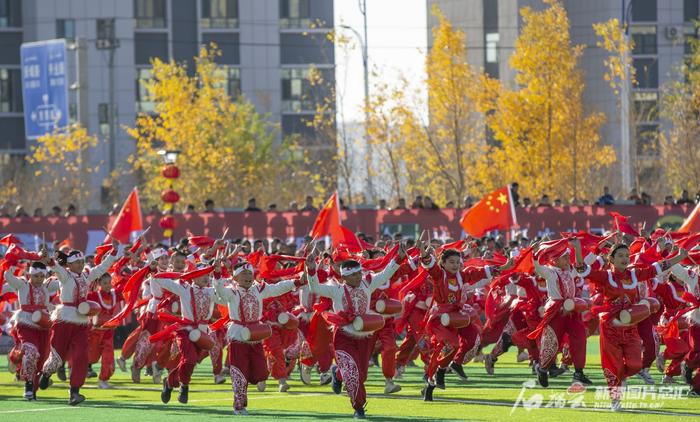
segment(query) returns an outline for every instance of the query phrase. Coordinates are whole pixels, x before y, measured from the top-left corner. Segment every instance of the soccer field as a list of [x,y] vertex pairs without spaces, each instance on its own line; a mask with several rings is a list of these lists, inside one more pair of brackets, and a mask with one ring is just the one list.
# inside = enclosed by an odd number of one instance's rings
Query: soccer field
[[[682,396],[674,397],[672,389],[640,390],[647,395],[631,392],[624,404],[636,407],[615,414],[607,410],[607,397],[597,397],[596,388],[605,386],[600,367],[597,336],[588,341],[587,373],[594,383],[585,393],[569,392],[571,373],[552,380],[548,389],[537,387],[523,389],[523,383],[536,379],[525,363],[516,364],[514,349],[499,359],[494,376],[487,376],[481,363],[471,363],[465,368],[470,380],[459,384],[453,375],[447,375],[447,390],[435,390],[435,403],[424,403],[420,397],[422,369],[410,367],[399,381],[404,389],[390,397],[383,394],[384,381],[379,368],[371,367],[367,387],[368,393],[367,419],[381,421],[438,420],[512,420],[543,421],[587,420],[626,421],[693,419],[700,417],[700,399],[685,398],[685,388]],[[46,391],[39,391],[36,403],[22,400],[23,385],[7,372],[7,358],[3,355],[0,359],[0,377],[0,421],[39,421],[48,419],[62,421],[198,421],[235,418],[232,414],[232,395],[230,384],[214,385],[208,358],[195,369],[188,405],[178,404],[175,392],[169,405],[160,403],[160,387],[151,383],[149,377],[142,376],[142,384],[132,384],[128,375],[118,370],[111,382],[115,388],[111,390],[98,390],[96,378],[89,379],[81,391],[88,400],[77,407],[67,406],[68,385],[53,377],[55,384]],[[268,390],[261,394],[251,385],[247,420],[314,421],[328,419],[352,418],[348,396],[332,394],[330,386],[302,385],[295,370],[290,381],[291,389],[286,393],[278,393],[275,380],[268,380]],[[630,386],[642,386],[640,379],[636,378],[629,381]],[[653,377],[660,383],[661,375],[652,367]],[[541,396],[542,406],[536,406]]]

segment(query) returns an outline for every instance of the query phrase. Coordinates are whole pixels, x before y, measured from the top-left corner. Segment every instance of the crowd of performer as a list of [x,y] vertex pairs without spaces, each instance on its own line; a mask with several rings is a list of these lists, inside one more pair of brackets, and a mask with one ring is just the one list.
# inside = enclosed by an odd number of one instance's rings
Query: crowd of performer
[[[541,387],[548,387],[550,379],[571,371],[572,383],[591,385],[586,369],[586,338],[599,334],[602,371],[608,385],[612,410],[619,410],[627,378],[635,376],[652,385],[651,365],[663,372],[663,384],[688,382],[691,396],[700,396],[700,234],[672,233],[660,229],[635,236],[615,231],[603,237],[584,232],[563,234],[559,239],[534,241],[493,252],[485,239],[429,240],[425,234],[416,239],[394,239],[362,244],[363,250],[351,250],[343,245],[326,247],[323,240],[306,241],[290,254],[269,253],[263,246],[193,235],[176,247],[147,243],[144,235],[126,246],[113,239],[98,247],[88,266],[83,252],[66,247],[51,251],[44,245],[31,252],[10,234],[0,241],[7,249],[0,263],[1,302],[14,309],[11,333],[16,343],[8,358],[13,372],[25,383],[24,399],[33,400],[52,384],[54,374],[64,382],[69,371],[69,404],[77,405],[86,399],[79,391],[88,376],[97,376],[99,388],[108,388],[116,367],[130,372],[133,383],[141,383],[144,373],[162,386],[161,401],[167,404],[176,389],[178,402],[187,404],[194,367],[208,357],[211,361],[213,382],[220,385],[230,379],[233,390],[233,414],[246,416],[248,385],[263,392],[272,378],[281,393],[290,390],[289,377],[298,375],[304,384],[312,384],[313,367],[319,375],[318,382],[339,395],[345,388],[356,418],[365,417],[367,373],[371,361],[380,362],[386,394],[397,393],[403,372],[415,359],[422,361],[425,383],[420,393],[427,402],[451,380],[462,383],[469,379],[462,366],[473,360],[482,360],[487,373],[493,376],[499,356],[516,347],[518,362],[529,363]],[[115,329],[134,316],[139,320],[116,361],[113,338]],[[91,368],[101,360],[99,375]]]

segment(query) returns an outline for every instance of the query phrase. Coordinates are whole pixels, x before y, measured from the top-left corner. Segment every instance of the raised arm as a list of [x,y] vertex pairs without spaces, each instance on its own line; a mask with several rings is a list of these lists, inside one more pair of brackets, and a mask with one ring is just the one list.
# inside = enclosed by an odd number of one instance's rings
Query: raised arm
[[167,290],[179,296],[183,296],[185,292],[185,288],[180,284],[171,279],[163,278],[157,278],[153,277],[155,278],[151,278],[151,282],[165,290]]
[[214,278],[212,283],[216,294],[221,301],[228,303],[233,300],[233,294],[232,290],[224,286],[225,279],[221,278]]
[[380,273],[372,274],[370,285],[369,287],[370,291],[373,291],[390,279],[398,269],[399,265],[396,260],[392,260]]
[[278,282],[273,284],[265,283],[261,283],[258,288],[260,289],[260,294],[263,299],[280,296],[289,292],[293,290],[295,286],[296,281],[292,279]]
[[87,282],[92,282],[100,278],[104,274],[108,271],[112,264],[119,259],[119,255],[113,252],[113,253],[106,255],[100,264],[92,268],[89,273],[87,277]]
[[15,266],[9,268],[9,269],[5,271],[4,276],[5,280],[8,284],[13,290],[18,292],[25,283],[23,280],[14,275]]

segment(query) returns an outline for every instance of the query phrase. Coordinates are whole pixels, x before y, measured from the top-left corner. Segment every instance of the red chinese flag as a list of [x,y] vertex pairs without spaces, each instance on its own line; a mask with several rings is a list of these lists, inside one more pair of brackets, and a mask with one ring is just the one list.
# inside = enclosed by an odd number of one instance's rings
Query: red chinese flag
[[490,193],[465,212],[460,223],[467,234],[476,237],[481,237],[487,232],[493,230],[507,230],[517,224],[514,208],[509,186],[507,186]]
[[142,219],[142,215],[140,207],[137,188],[134,188],[130,193],[111,227],[109,234],[120,242],[123,243],[128,243],[132,232],[142,230],[143,226]]
[[689,216],[685,220],[682,225],[676,232],[683,233],[687,233],[696,232],[700,231],[700,202],[693,210]]
[[609,212],[609,215],[613,217],[616,229],[623,233],[636,237],[640,234],[632,227],[628,221],[629,217],[620,214],[616,212]]
[[340,215],[337,197],[337,192],[334,192],[323,207],[319,212],[310,233],[311,237],[316,239],[327,236],[332,236],[332,232],[336,231],[336,236],[340,235],[342,238],[342,233],[340,228]]

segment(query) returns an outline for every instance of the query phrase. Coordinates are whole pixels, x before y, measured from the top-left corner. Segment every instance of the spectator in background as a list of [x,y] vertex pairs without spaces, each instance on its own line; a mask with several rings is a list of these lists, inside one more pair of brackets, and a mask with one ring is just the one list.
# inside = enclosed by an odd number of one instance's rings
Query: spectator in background
[[194,214],[195,212],[195,206],[192,204],[188,204],[186,208],[185,214]]
[[551,204],[549,196],[547,194],[543,194],[541,198],[539,204],[538,202],[537,207],[551,207]]
[[634,201],[634,205],[638,205],[642,204],[642,199],[638,194],[637,188],[633,188],[628,198],[626,199],[629,201]]
[[5,205],[0,206],[0,218],[11,218],[11,216],[9,212],[9,207],[7,204],[3,204]]
[[33,217],[43,217],[44,215],[43,209],[41,207],[34,209]]
[[562,207],[562,200],[560,198],[556,198],[554,202],[554,207]]
[[474,200],[472,196],[467,196],[464,198],[464,202],[463,205],[465,209],[467,209],[471,208],[474,204]]
[[675,202],[679,205],[692,204],[693,202],[689,197],[689,193],[685,188],[682,192],[681,197]]
[[672,195],[667,195],[664,200],[663,205],[675,205],[675,201]]
[[520,197],[518,192],[519,186],[520,185],[516,182],[512,182],[510,186],[511,196],[514,206],[520,206]]
[[695,198],[695,204],[700,203],[700,191],[696,193]]
[[349,210],[349,206],[348,208],[344,203],[343,199],[341,198],[339,198],[339,203],[341,211],[342,210]]
[[268,205],[267,211],[270,212],[276,212],[277,210],[277,205],[274,203],[272,203]]
[[652,199],[650,195],[645,192],[643,192],[641,193],[642,205],[646,205],[648,206],[652,205]]
[[386,210],[387,208],[387,203],[385,199],[380,199],[379,201],[376,209],[379,210]]
[[429,196],[425,196],[423,200],[423,208],[427,209],[438,210],[439,210],[439,208],[432,200]]
[[299,212],[298,203],[295,201],[291,201],[289,204],[288,212]]
[[305,205],[302,209],[302,211],[317,211],[317,209],[313,204],[313,197],[309,195],[310,196],[306,196],[305,201]]
[[403,210],[407,209],[406,204],[405,198],[399,198],[398,201],[397,206],[393,209],[398,210]]
[[77,209],[75,205],[73,204],[69,204],[66,212],[65,217],[69,217],[74,216],[77,214]]
[[531,199],[529,197],[525,197],[524,199],[523,197],[523,207],[528,208],[530,208],[532,205]]
[[[62,215],[62,211],[60,207],[58,206],[54,206],[53,208],[52,206],[52,211],[51,216],[54,217],[61,217]],[[110,214],[113,215],[115,214]]]
[[449,208],[450,209],[455,208],[455,204],[454,201],[449,201],[445,206],[445,208]]
[[604,189],[603,195],[600,197],[596,203],[597,205],[604,206],[614,205],[615,201],[614,197],[610,194],[609,189],[606,185]]
[[243,211],[250,212],[261,212],[262,210],[256,206],[256,199],[254,198],[250,198],[248,201],[248,205],[246,209]]
[[159,206],[154,204],[154,205],[151,206],[149,214],[150,215],[154,216],[159,215],[161,214],[159,208],[157,207]]
[[581,201],[581,205],[584,206],[588,206],[590,205],[590,201],[588,199],[584,199]]
[[24,217],[29,217],[28,213],[25,210],[21,205],[18,205],[15,210],[15,216],[19,218]]
[[212,199],[207,199],[204,204],[205,210],[204,208],[204,212],[208,212],[211,213],[215,212],[214,206],[216,205]]
[[420,209],[424,208],[423,203],[423,199],[422,195],[417,195],[419,196],[416,196],[411,206],[412,209]]

